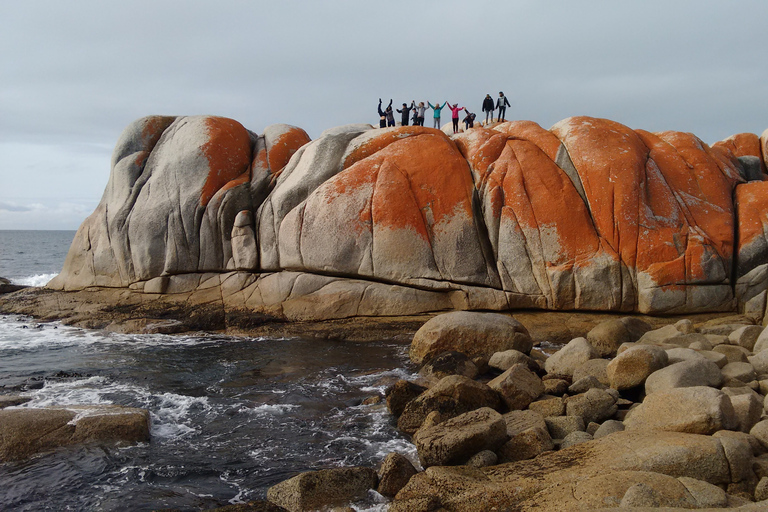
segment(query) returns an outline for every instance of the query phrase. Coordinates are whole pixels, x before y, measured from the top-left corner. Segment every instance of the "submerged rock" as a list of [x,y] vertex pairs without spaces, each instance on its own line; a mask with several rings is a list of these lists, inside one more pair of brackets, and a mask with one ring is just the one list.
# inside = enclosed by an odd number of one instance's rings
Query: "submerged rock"
[[373,469],[360,467],[356,468],[342,468],[305,472],[271,487],[267,490],[267,497],[269,501],[286,509],[290,512],[307,512],[330,506],[341,506],[366,498],[369,489],[375,489],[377,485],[377,473]]
[[29,408],[0,409],[0,462],[23,459],[38,453],[50,451],[63,446],[88,443],[130,443],[145,442],[149,440],[149,414],[148,410],[107,405],[52,407],[39,409]]

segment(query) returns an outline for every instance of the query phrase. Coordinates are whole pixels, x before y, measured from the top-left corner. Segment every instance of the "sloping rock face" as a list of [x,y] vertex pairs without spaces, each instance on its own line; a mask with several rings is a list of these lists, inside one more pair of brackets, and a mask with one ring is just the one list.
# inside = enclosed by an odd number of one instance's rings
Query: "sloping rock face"
[[451,137],[438,130],[421,127],[374,129],[368,125],[349,125],[328,130],[313,142],[301,128],[273,124],[260,136],[225,117],[149,117],[133,122],[120,137],[113,156],[111,176],[101,203],[78,231],[61,274],[48,287],[72,291],[93,286],[124,287],[143,293],[184,293],[207,290],[200,299],[293,319],[319,319],[363,315],[398,315],[450,309],[504,309],[521,307],[667,313],[732,310],[768,288],[768,246],[763,228],[768,207],[763,190],[765,137],[742,133],[710,147],[691,134],[675,132],[649,133],[606,120],[584,117],[568,118],[547,131],[531,121],[518,121],[471,129]]

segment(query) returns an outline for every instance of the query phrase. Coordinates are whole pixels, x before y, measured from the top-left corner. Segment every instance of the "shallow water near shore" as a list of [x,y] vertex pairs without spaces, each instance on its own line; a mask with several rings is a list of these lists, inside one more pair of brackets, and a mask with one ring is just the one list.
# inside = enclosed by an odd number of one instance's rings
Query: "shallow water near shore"
[[20,393],[33,399],[22,407],[41,407],[53,405],[107,403],[150,409],[152,442],[125,448],[73,447],[27,461],[0,465],[0,510],[151,510],[161,508],[196,510],[262,498],[268,487],[301,471],[341,466],[378,464],[389,451],[400,451],[415,460],[415,449],[397,430],[384,405],[360,405],[365,398],[383,394],[384,388],[398,379],[412,377],[405,344],[388,341],[361,344],[329,340],[240,338],[201,334],[196,336],[122,335],[73,328],[50,323],[40,324],[27,317],[0,316],[0,393]]

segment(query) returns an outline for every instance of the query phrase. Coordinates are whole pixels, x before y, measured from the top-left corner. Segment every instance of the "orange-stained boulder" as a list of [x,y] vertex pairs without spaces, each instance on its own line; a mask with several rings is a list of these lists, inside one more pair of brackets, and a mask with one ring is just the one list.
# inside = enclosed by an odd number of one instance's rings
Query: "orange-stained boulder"
[[[288,268],[300,268],[310,271],[373,277],[399,283],[418,284],[430,280],[497,287],[498,283],[490,253],[485,253],[486,242],[473,209],[474,187],[467,163],[448,137],[436,130],[416,127],[380,132],[380,137],[365,138],[342,162],[355,162],[317,188],[304,202],[288,214],[281,224],[279,235],[279,260]],[[366,157],[361,156],[371,147],[383,148]]]
[[762,156],[762,150],[760,138],[756,135],[752,133],[740,133],[731,136],[721,141],[717,142],[712,145],[713,149],[717,148],[723,150],[728,151],[737,158],[747,156],[755,157],[760,159],[760,166],[762,174],[766,174],[766,166]]

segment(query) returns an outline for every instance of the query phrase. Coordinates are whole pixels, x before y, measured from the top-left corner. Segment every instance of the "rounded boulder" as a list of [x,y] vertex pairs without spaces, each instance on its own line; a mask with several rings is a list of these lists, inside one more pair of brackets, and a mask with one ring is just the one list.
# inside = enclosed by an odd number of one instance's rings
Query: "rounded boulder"
[[527,329],[513,317],[501,314],[459,311],[439,315],[426,322],[414,335],[409,354],[412,361],[419,365],[443,352],[454,351],[463,353],[470,357],[482,356],[491,357],[494,353],[513,349],[528,354],[531,350],[533,343]]

